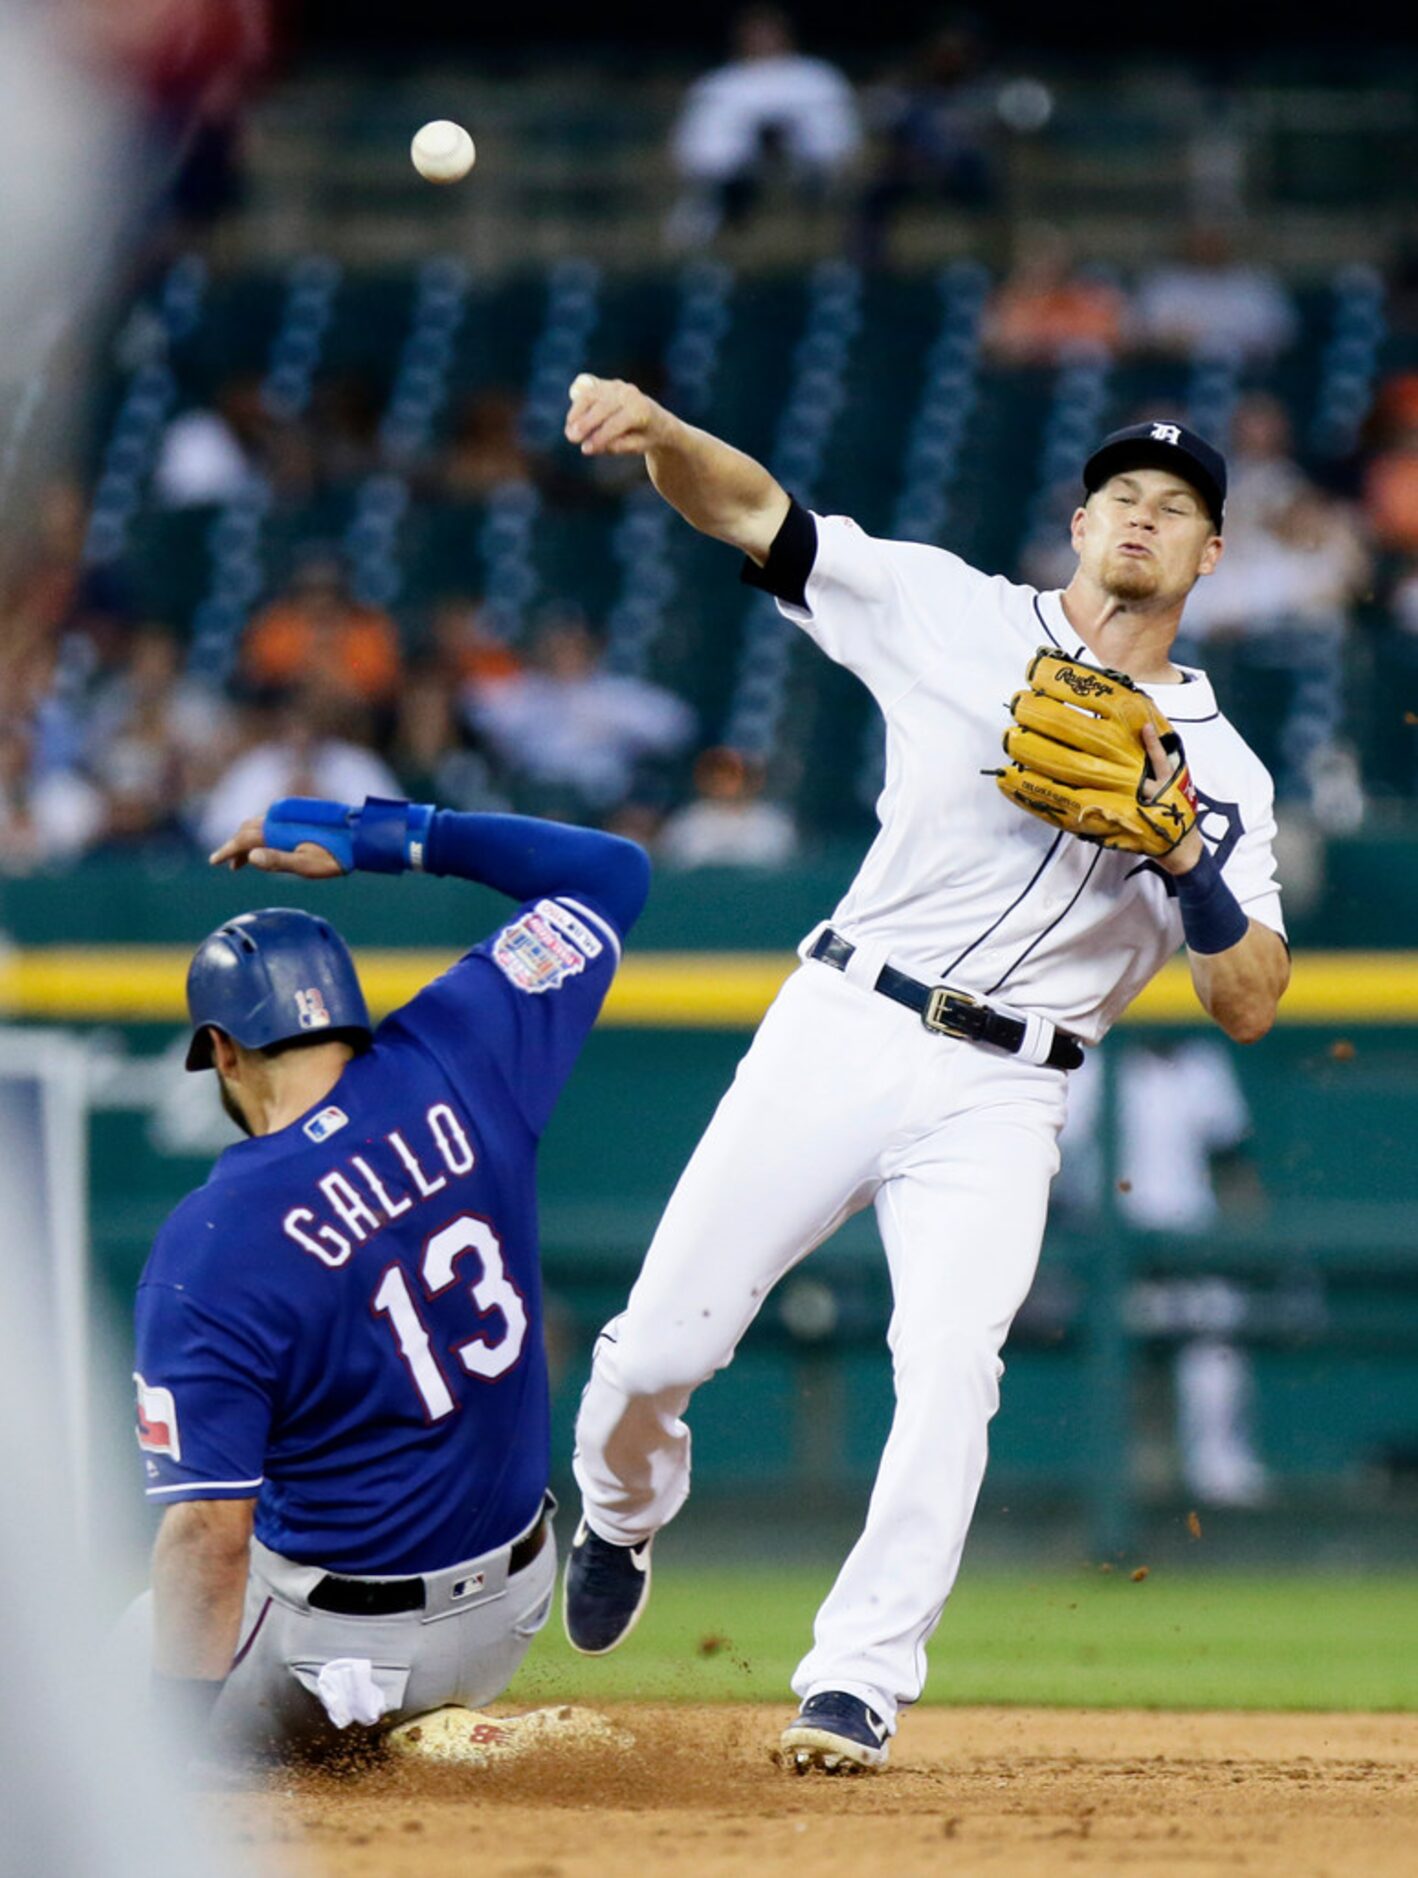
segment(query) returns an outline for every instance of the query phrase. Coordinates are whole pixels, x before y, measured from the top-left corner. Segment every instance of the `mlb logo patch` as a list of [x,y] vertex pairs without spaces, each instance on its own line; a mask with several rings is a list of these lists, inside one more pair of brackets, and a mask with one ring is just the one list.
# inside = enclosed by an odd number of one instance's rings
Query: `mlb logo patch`
[[303,1131],[312,1142],[322,1143],[347,1124],[349,1119],[346,1113],[336,1105],[329,1105],[303,1124]]
[[166,1454],[176,1461],[181,1459],[180,1435],[173,1393],[168,1388],[148,1385],[141,1374],[133,1372],[137,1393],[137,1438],[140,1448],[146,1453]]
[[321,991],[317,986],[295,990],[295,1000],[299,1025],[302,1030],[311,1030],[329,1027],[332,1021]]
[[584,970],[587,958],[538,910],[525,915],[503,930],[494,945],[493,960],[514,986],[527,993],[538,994],[554,989],[570,977]]

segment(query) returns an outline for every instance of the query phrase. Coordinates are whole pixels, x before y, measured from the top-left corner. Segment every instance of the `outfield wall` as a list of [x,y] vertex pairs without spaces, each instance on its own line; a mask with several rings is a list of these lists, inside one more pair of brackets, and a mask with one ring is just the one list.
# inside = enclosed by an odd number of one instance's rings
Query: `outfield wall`
[[[987,1497],[991,1507],[1074,1518],[1099,1548],[1124,1543],[1152,1513],[1182,1508],[1171,1404],[1171,1362],[1184,1328],[1139,1324],[1136,1302],[1146,1285],[1226,1278],[1242,1306],[1236,1334],[1253,1356],[1259,1443],[1283,1504],[1408,1520],[1418,1504],[1418,958],[1329,948],[1297,951],[1294,988],[1270,1039],[1234,1057],[1256,1127],[1252,1155],[1260,1191],[1201,1240],[1128,1232],[1106,1194],[1099,1212],[1052,1227],[1037,1290],[1012,1339]],[[591,1333],[620,1303],[676,1175],[729,1079],[756,1020],[794,960],[781,936],[807,928],[825,901],[820,875],[761,885],[723,874],[664,882],[546,1140],[541,1179],[559,1453],[566,1454]],[[3,915],[22,942],[0,955],[0,1019],[72,1025],[96,1050],[90,1215],[100,1289],[125,1311],[152,1232],[176,1199],[201,1179],[225,1136],[209,1097],[181,1072],[182,974],[194,938],[254,898],[245,879],[199,873],[143,879],[98,875],[7,886]],[[696,1464],[701,1488],[852,1503],[865,1492],[889,1415],[889,1371],[881,1344],[889,1302],[870,1214],[853,1221],[771,1300],[728,1376],[707,1392],[696,1414]],[[448,883],[349,881],[316,898],[292,882],[271,883],[270,897],[318,904],[353,936],[374,1005],[396,1004],[497,918],[498,900]],[[1104,1061],[1133,1039],[1202,1029],[1183,965],[1175,965],[1133,1010]]]

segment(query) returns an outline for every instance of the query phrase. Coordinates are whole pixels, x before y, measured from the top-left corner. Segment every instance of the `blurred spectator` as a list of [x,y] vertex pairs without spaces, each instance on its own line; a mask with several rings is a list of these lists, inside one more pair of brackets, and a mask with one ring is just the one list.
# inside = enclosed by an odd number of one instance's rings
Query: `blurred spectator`
[[693,711],[677,696],[642,679],[611,674],[602,667],[602,649],[578,613],[566,608],[544,621],[534,643],[531,671],[476,693],[471,706],[473,721],[511,774],[567,792],[594,811],[607,812],[627,798],[642,761],[678,755],[692,739],[696,723]]
[[292,794],[359,802],[368,794],[397,798],[401,793],[396,777],[382,759],[358,737],[363,728],[358,710],[352,708],[346,693],[324,689],[317,683],[302,691],[289,693],[280,703],[253,711],[258,737],[216,781],[201,812],[199,827],[203,845],[215,848],[247,817],[262,814],[273,800]]
[[442,463],[442,482],[447,494],[457,500],[480,501],[505,484],[529,480],[530,464],[519,430],[520,401],[513,393],[502,389],[486,389],[465,400],[459,412]]
[[207,793],[231,759],[236,741],[235,715],[227,700],[182,673],[181,646],[169,629],[151,623],[134,632],[125,665],[97,693],[84,721],[88,770],[105,791],[108,807],[107,841],[130,843],[174,833],[183,817],[194,817]]
[[241,653],[241,677],[257,693],[279,693],[308,683],[370,706],[392,708],[400,677],[401,653],[396,627],[385,612],[358,603],[350,593],[342,560],[333,549],[307,549],[286,589],[249,627]]
[[1277,793],[1282,799],[1307,801],[1323,824],[1337,832],[1356,825],[1363,815],[1363,799],[1354,754],[1338,739],[1344,703],[1343,650],[1354,607],[1370,583],[1370,561],[1360,531],[1347,508],[1312,485],[1289,455],[1289,429],[1283,413],[1268,400],[1249,400],[1243,407],[1235,505],[1228,499],[1225,552],[1215,572],[1194,591],[1185,610],[1183,656],[1191,645],[1235,641],[1233,681],[1240,696],[1247,692],[1246,675],[1279,674],[1290,694],[1278,738]]
[[1238,400],[1232,416],[1231,436],[1227,452],[1228,482],[1225,523],[1228,542],[1264,525],[1270,516],[1282,510],[1308,487],[1309,480],[1295,458],[1292,422],[1282,401],[1267,392],[1249,392]]
[[159,503],[169,509],[230,503],[258,492],[266,483],[241,438],[231,407],[239,393],[229,386],[214,408],[192,407],[171,420],[163,436],[153,476],[154,495]]
[[860,203],[855,241],[857,259],[869,266],[882,260],[892,218],[908,201],[948,202],[971,209],[988,206],[996,191],[988,142],[997,118],[993,85],[981,75],[986,52],[976,24],[964,15],[936,28],[916,50],[900,77],[874,88],[866,98],[866,114],[879,151]]
[[467,690],[477,691],[520,675],[523,662],[492,626],[481,603],[466,595],[446,595],[436,604],[430,628],[430,654],[441,681],[455,696]]
[[371,382],[356,373],[317,377],[303,428],[308,431],[315,475],[322,484],[339,487],[353,482],[375,470],[379,463],[382,400]]
[[456,690],[450,688],[439,665],[425,664],[410,671],[401,690],[400,709],[389,757],[399,779],[402,794],[415,801],[430,801],[463,811],[506,810],[510,805],[496,788],[484,753],[473,747],[459,721]]
[[1127,304],[1121,289],[1108,278],[1077,268],[1068,240],[1059,229],[1039,226],[1019,242],[1014,268],[996,290],[986,310],[982,339],[993,358],[1011,365],[1051,365],[1079,351],[1115,350],[1122,335]]
[[[1117,1186],[1113,1202],[1121,1219],[1136,1231],[1192,1237],[1214,1231],[1226,1212],[1253,1211],[1264,1199],[1248,1146],[1251,1116],[1226,1045],[1210,1036],[1145,1046],[1130,1042],[1117,1057],[1114,1098]],[[1173,1366],[1178,1456],[1184,1483],[1200,1500],[1215,1505],[1250,1506],[1265,1499],[1269,1479],[1256,1445],[1253,1411],[1254,1384],[1248,1352],[1235,1340],[1249,1308],[1243,1288],[1227,1279],[1170,1278],[1137,1284],[1128,1301],[1128,1315],[1135,1331],[1176,1342]],[[1098,1230],[1102,1205],[1102,1080],[1100,1060],[1092,1053],[1070,1082],[1068,1119],[1060,1139],[1062,1164],[1054,1195],[1077,1229]],[[1159,1111],[1175,1118],[1178,1128],[1163,1141],[1153,1124]]]
[[1390,378],[1380,390],[1368,431],[1373,452],[1363,475],[1363,501],[1366,517],[1377,546],[1386,552],[1418,554],[1418,371],[1405,371]]
[[[312,429],[285,421],[270,408],[260,376],[247,373],[224,384],[210,407],[193,407],[174,418],[165,431],[154,473],[154,492],[161,505],[173,509],[210,504],[225,504],[266,490],[292,501],[308,500],[317,479]],[[327,451],[331,446],[327,438],[321,438]]]
[[842,174],[862,141],[859,114],[851,83],[834,65],[799,52],[788,16],[776,7],[752,7],[739,14],[733,25],[733,59],[699,79],[691,88],[671,138],[672,155],[687,189],[671,215],[668,233],[673,245],[688,250],[712,239],[722,225],[739,223],[754,205],[769,174],[781,169],[798,190],[810,196],[821,194]]
[[0,874],[22,874],[75,859],[99,837],[104,825],[104,804],[100,792],[72,770],[38,771],[32,726],[22,718],[0,718]]
[[653,854],[666,821],[666,811],[657,791],[635,793],[604,819],[603,826],[609,832],[637,842]]
[[1319,630],[1341,629],[1351,606],[1368,585],[1370,569],[1362,535],[1350,511],[1315,487],[1294,458],[1290,419],[1276,398],[1253,393],[1240,401],[1235,413],[1225,531],[1225,551],[1215,573],[1199,584],[1188,601],[1183,628],[1189,639],[1258,638],[1297,623]]
[[154,474],[154,495],[161,506],[172,508],[230,503],[256,492],[263,484],[232,429],[217,410],[195,407],[174,418],[164,434]]
[[1279,279],[1268,267],[1238,259],[1232,234],[1219,224],[1201,224],[1189,231],[1182,257],[1145,273],[1137,289],[1134,334],[1142,347],[1188,356],[1199,353],[1230,355],[1244,362],[1264,362],[1290,345],[1297,328],[1295,311]]
[[696,761],[693,778],[696,800],[669,817],[660,834],[656,851],[667,863],[680,868],[720,865],[772,867],[789,863],[798,848],[795,820],[785,807],[760,799],[765,780],[763,765],[733,749],[720,747],[704,751]]

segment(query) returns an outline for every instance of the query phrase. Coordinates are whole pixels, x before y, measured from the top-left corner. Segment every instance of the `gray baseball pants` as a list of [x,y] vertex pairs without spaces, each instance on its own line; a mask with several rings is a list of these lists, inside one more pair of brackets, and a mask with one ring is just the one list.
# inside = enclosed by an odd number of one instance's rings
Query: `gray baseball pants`
[[[383,1727],[452,1702],[478,1708],[505,1691],[549,1614],[557,1566],[551,1496],[527,1532],[493,1552],[435,1573],[375,1579],[355,1578],[288,1560],[254,1539],[239,1644],[212,1716],[212,1742],[225,1750],[251,1754],[282,1747],[320,1748],[341,1739],[315,1689],[322,1667],[340,1658],[366,1658],[386,1702]],[[378,1603],[384,1587],[412,1586],[423,1583],[423,1607],[391,1614],[356,1614],[319,1608],[321,1599]],[[129,1622],[151,1625],[149,1592]],[[508,1568],[519,1553],[518,1570]]]

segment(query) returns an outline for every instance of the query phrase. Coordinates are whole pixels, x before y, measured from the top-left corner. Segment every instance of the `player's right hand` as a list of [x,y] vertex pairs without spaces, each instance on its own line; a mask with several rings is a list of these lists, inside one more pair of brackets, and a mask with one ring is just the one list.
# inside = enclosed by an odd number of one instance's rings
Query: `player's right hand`
[[642,455],[654,445],[667,414],[662,407],[633,384],[619,379],[606,380],[583,372],[575,378],[569,390],[570,406],[563,430],[568,441],[579,445],[583,455]]
[[217,866],[227,865],[235,872],[248,865],[265,872],[293,874],[306,879],[338,878],[344,870],[328,850],[312,842],[303,842],[290,852],[265,845],[264,818],[252,817],[244,821],[234,835],[209,856],[210,864]]

